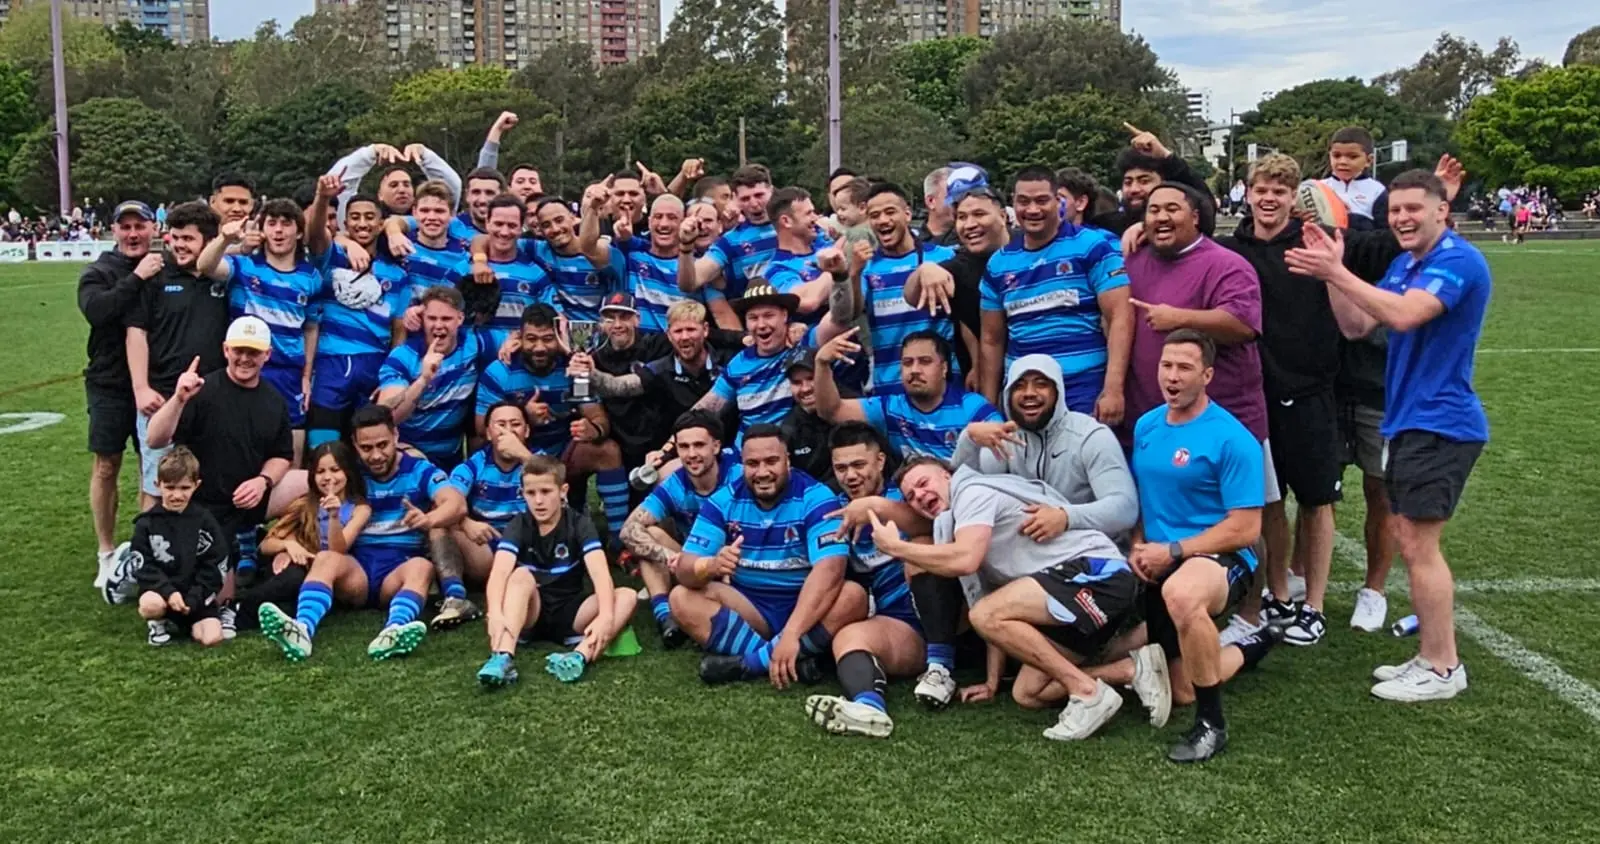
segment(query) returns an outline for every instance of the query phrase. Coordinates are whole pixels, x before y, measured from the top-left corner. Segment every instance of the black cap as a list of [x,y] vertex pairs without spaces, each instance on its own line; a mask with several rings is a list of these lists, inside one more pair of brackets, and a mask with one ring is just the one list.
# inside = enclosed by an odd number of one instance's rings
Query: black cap
[[117,206],[112,216],[113,221],[119,221],[128,214],[135,214],[148,221],[156,220],[156,215],[146,203],[136,200],[129,200],[121,203]]
[[632,294],[618,291],[608,295],[604,300],[599,310],[603,314],[609,310],[615,310],[624,311],[637,316],[638,312],[636,306],[635,298]]
[[786,377],[796,369],[802,368],[814,372],[816,368],[816,350],[809,348],[795,350],[785,368]]

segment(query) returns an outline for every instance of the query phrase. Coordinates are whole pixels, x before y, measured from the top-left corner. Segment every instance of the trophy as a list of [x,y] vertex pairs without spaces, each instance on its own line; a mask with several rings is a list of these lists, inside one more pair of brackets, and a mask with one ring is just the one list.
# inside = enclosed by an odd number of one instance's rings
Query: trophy
[[[567,325],[570,352],[574,354],[592,354],[597,346],[596,337],[603,337],[598,330],[599,324],[595,322],[583,321],[570,321]],[[571,377],[569,396],[574,402],[585,403],[594,401],[590,377],[586,374]]]

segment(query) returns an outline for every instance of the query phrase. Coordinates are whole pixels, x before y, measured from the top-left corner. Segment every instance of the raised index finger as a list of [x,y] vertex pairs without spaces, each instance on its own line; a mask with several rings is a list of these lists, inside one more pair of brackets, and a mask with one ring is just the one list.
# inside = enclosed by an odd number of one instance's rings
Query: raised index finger
[[1130,297],[1129,302],[1137,307],[1144,308],[1148,309],[1151,305],[1140,300],[1136,299]]
[[195,356],[188,367],[187,372],[194,374],[196,374],[201,360],[199,356]]
[[1123,124],[1124,129],[1134,135],[1138,135],[1143,133],[1143,131],[1129,122],[1124,121]]

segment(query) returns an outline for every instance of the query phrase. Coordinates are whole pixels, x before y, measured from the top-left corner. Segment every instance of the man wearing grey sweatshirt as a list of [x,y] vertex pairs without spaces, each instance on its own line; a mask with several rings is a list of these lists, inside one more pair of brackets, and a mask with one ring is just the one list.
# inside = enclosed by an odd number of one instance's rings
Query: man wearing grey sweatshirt
[[[907,463],[897,479],[909,508],[933,523],[933,545],[901,540],[898,526],[871,513],[876,547],[913,569],[944,578],[962,578],[978,597],[969,614],[974,628],[991,646],[988,681],[964,700],[981,700],[996,692],[1006,653],[1025,664],[1014,686],[1020,702],[1067,697],[1067,704],[1046,738],[1075,741],[1089,737],[1116,714],[1123,699],[1110,685],[1085,673],[1077,664],[1092,660],[1120,629],[1139,599],[1139,582],[1114,543],[1102,531],[1076,526],[1044,536],[1027,528],[1043,507],[1065,510],[1071,504],[1044,482],[1006,474],[986,475],[966,466],[953,470],[935,457],[917,457]],[[1158,644],[1136,650],[1134,687],[1157,725],[1164,723],[1171,705],[1165,656]]]

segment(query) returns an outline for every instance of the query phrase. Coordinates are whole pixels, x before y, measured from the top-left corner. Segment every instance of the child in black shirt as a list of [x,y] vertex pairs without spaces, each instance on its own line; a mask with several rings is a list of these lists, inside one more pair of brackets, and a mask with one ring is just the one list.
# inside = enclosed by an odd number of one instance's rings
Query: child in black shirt
[[174,630],[187,631],[198,644],[209,647],[223,642],[223,631],[218,617],[217,594],[222,586],[229,546],[216,519],[203,508],[189,506],[199,483],[199,462],[189,449],[179,445],[161,459],[157,470],[158,504],[136,518],[130,547],[139,591],[138,610],[147,623],[147,642],[155,647],[170,643]]

